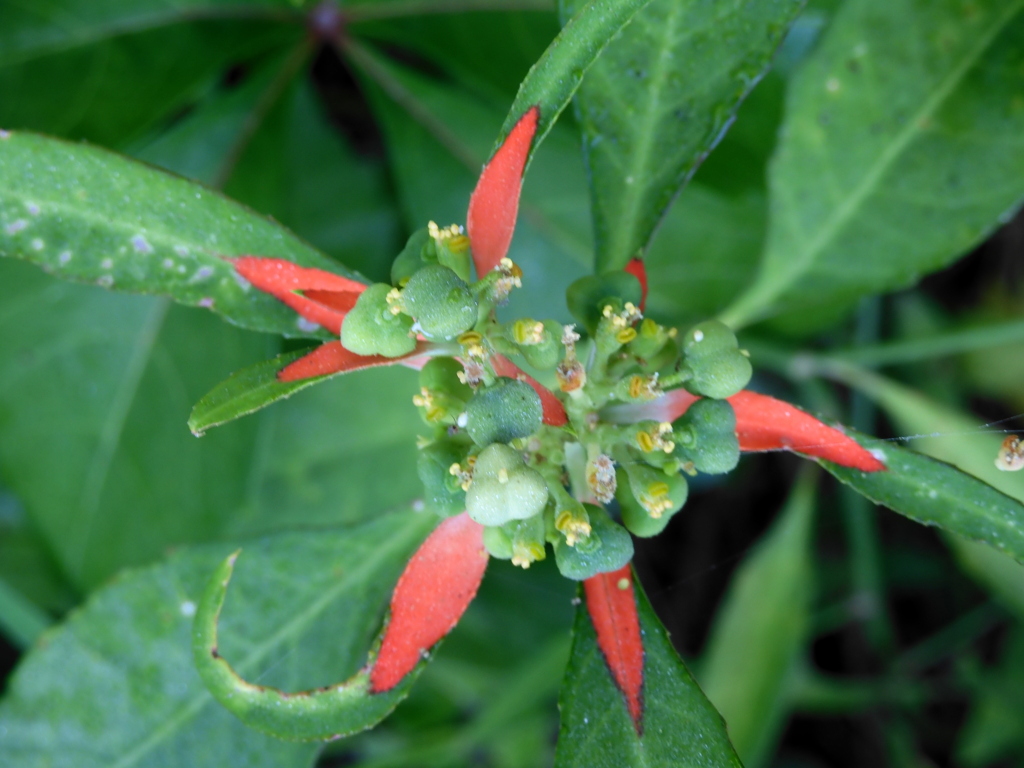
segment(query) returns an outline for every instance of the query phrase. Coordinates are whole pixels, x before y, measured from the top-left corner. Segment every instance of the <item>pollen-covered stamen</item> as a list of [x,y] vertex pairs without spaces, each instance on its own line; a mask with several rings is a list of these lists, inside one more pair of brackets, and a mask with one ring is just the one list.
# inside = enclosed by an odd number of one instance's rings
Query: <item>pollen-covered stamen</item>
[[606,305],[603,309],[602,314],[609,326],[614,337],[619,344],[627,344],[637,337],[637,332],[633,325],[644,318],[637,306],[630,302],[626,302],[622,310],[616,311],[612,305]]
[[473,475],[473,471],[476,459],[472,456],[467,458],[464,464],[453,463],[449,469],[449,474],[456,478],[463,491],[468,491],[472,483]]
[[504,303],[513,289],[522,287],[522,269],[511,260],[505,256],[494,269],[499,274],[492,287],[491,292],[493,301],[499,305]]
[[672,437],[672,423],[664,422],[650,428],[638,430],[635,435],[636,444],[643,452],[648,453],[658,450],[671,454],[675,447],[675,443]]
[[484,378],[486,372],[483,364],[476,360],[470,359],[462,361],[464,370],[457,373],[458,379],[463,383],[475,388],[484,382]]
[[414,405],[425,409],[426,419],[430,422],[436,423],[441,421],[448,415],[447,410],[438,404],[435,399],[434,394],[427,387],[422,387],[419,394],[413,396],[412,401]]
[[617,485],[613,459],[604,454],[596,454],[588,460],[585,473],[588,486],[596,499],[602,503],[610,503],[614,497]]
[[580,335],[576,333],[574,325],[564,325],[561,341],[565,348],[565,356],[556,369],[555,373],[561,390],[567,393],[571,393],[581,389],[586,383],[587,378],[585,369],[576,357],[575,343],[580,340]]
[[555,528],[564,535],[567,546],[574,546],[579,542],[588,538],[593,531],[585,510],[564,509],[558,513],[555,519]]

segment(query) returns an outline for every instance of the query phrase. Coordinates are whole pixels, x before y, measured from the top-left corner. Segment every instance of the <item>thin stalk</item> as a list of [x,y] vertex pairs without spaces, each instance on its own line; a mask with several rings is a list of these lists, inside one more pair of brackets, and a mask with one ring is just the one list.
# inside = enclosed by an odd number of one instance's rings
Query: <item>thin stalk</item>
[[1015,320],[1008,322],[970,328],[924,338],[861,346],[851,349],[834,351],[830,356],[846,362],[869,367],[876,367],[934,359],[988,348],[1024,343],[1024,320]]
[[[861,495],[843,486],[841,493],[843,514],[850,550],[850,573],[853,590],[851,600],[864,624],[864,628],[873,649],[887,656],[894,646],[894,635],[886,609],[876,507]],[[857,315],[855,340],[857,344],[871,343],[879,337],[881,320],[881,304],[877,296],[862,301]],[[850,425],[862,433],[873,433],[878,410],[871,400],[855,389],[851,396]]]

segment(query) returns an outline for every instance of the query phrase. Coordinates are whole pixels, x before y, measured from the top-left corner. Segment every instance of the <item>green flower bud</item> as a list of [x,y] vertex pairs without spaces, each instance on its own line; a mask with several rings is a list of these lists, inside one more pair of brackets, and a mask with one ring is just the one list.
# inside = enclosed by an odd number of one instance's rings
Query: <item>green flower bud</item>
[[451,339],[471,328],[477,320],[477,301],[464,281],[450,268],[437,265],[428,265],[419,270],[410,278],[402,292],[402,301],[406,312],[414,317],[423,333],[430,338]]
[[499,378],[493,386],[478,390],[468,403],[466,409],[466,428],[470,436],[478,445],[485,446],[495,443],[507,443],[533,434],[541,425],[543,410],[539,395],[526,383],[506,378]]
[[420,449],[417,464],[417,471],[424,488],[424,504],[426,509],[444,517],[461,513],[466,507],[466,493],[461,487],[459,478],[451,473],[451,467],[463,460],[466,453],[466,446],[451,440],[438,440]]
[[721,322],[712,320],[698,324],[688,331],[683,340],[684,368],[692,375],[685,385],[690,391],[708,397],[723,399],[735,394],[748,384],[752,374],[752,368],[748,358],[738,347],[736,338],[732,331]]
[[739,450],[735,414],[730,404],[724,400],[702,399],[692,404],[682,416],[673,423],[675,442],[674,456],[690,464],[698,471],[710,474],[719,474],[731,471],[739,462]]
[[618,309],[628,302],[638,307],[642,300],[642,291],[638,278],[623,271],[615,271],[604,274],[585,276],[572,283],[567,290],[567,307],[574,318],[589,334],[594,335],[602,318],[604,307],[611,302],[618,302]]
[[496,558],[506,560],[512,559],[513,555],[513,543],[509,534],[505,531],[503,527],[495,526],[489,526],[484,528],[483,535],[483,540],[484,546],[490,555]]
[[628,465],[619,471],[619,480],[616,496],[620,503],[623,522],[627,529],[637,536],[650,537],[660,533],[674,514],[682,508],[688,495],[687,480],[677,473],[672,474],[637,463]]
[[507,445],[496,443],[484,449],[477,458],[474,468],[472,482],[466,495],[466,509],[473,520],[484,525],[501,525],[511,520],[528,518],[542,512],[548,500],[548,489],[543,477],[535,470],[527,466],[519,453]]
[[511,563],[526,569],[534,562],[545,559],[546,555],[545,542],[545,523],[543,515],[535,515],[529,518],[521,520],[514,520],[504,524],[501,528],[510,539],[512,547]]
[[431,358],[420,372],[420,392],[413,397],[413,403],[419,408],[421,415],[428,424],[454,425],[459,417],[465,410],[467,401],[472,397],[472,389],[461,381],[458,376],[463,370],[462,364],[452,358]]
[[587,504],[585,508],[589,518],[592,530],[589,537],[573,546],[561,541],[556,542],[554,546],[556,563],[560,572],[568,578],[582,581],[599,573],[617,570],[627,564],[633,557],[633,543],[628,532],[618,524],[611,520],[606,511],[600,507]]
[[393,262],[391,270],[391,280],[393,285],[403,287],[414,274],[429,263],[437,263],[431,252],[429,261],[425,249],[432,242],[426,227],[413,233],[409,238],[405,246]]
[[561,338],[563,331],[562,325],[552,320],[540,321],[524,318],[506,324],[503,330],[504,338],[513,343],[529,364],[539,369],[550,369],[555,367],[560,360],[562,351]]
[[434,260],[441,265],[451,269],[464,281],[469,282],[471,275],[470,243],[461,226],[455,224],[442,228],[437,226],[434,222],[430,222],[427,229],[430,239],[426,247],[425,257],[429,260],[432,254]]
[[383,283],[371,285],[360,295],[355,305],[345,318],[341,330],[341,343],[347,350],[360,355],[381,355],[387,357],[397,357],[412,352],[416,346],[416,341],[410,334],[413,319],[403,314],[395,314],[387,298],[393,287]]

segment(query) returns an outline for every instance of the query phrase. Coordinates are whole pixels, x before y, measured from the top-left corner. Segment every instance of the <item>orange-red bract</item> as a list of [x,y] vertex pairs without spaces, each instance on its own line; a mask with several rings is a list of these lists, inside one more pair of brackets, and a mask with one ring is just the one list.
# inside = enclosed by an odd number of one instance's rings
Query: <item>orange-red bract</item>
[[[848,436],[789,403],[747,390],[743,390],[727,399],[736,414],[736,431],[741,451],[791,450],[806,455],[826,459],[835,463],[869,472],[885,470],[885,465],[870,452]],[[699,397],[681,389],[668,392],[662,399],[651,404],[657,412],[654,417],[669,421],[679,418]]]
[[272,295],[290,307],[307,320],[323,327],[335,335],[340,335],[341,322],[367,286],[357,281],[319,269],[302,267],[284,259],[256,256],[241,256],[231,260],[237,273],[259,289]]
[[483,544],[483,527],[463,513],[443,521],[425,541],[409,561],[393,593],[390,606],[390,616],[379,653],[370,673],[371,692],[378,693],[392,689],[414,668],[426,651],[446,635],[457,623],[474,597],[485,572],[489,556]]
[[277,379],[282,382],[290,382],[342,372],[354,371],[366,368],[398,364],[408,364],[411,358],[416,357],[422,353],[422,343],[410,355],[394,358],[376,355],[366,356],[358,355],[348,350],[338,340],[325,343],[308,354],[285,367],[277,373]]
[[587,608],[596,632],[597,640],[614,680],[622,693],[635,728],[639,734],[642,730],[643,700],[642,696],[644,652],[633,586],[631,566],[627,565],[617,571],[599,574],[584,581]]
[[532,141],[537,129],[540,115],[539,107],[534,106],[523,115],[509,133],[504,142],[484,168],[470,200],[467,216],[467,228],[478,278],[495,268],[508,251],[516,223],[523,176]]
[[495,372],[499,376],[516,379],[523,381],[533,388],[540,397],[543,411],[543,423],[552,426],[563,426],[569,421],[563,404],[552,392],[520,369],[517,365],[507,358],[499,354],[494,354],[490,359]]

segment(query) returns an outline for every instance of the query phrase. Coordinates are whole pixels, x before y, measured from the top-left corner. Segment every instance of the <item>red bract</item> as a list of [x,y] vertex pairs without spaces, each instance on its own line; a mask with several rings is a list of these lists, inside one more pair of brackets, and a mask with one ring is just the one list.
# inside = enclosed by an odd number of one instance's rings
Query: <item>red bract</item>
[[631,566],[627,565],[617,571],[599,574],[584,581],[584,587],[588,611],[595,629],[597,641],[614,680],[622,693],[635,728],[639,735],[642,729],[643,701],[642,697],[644,652],[633,587]]
[[296,311],[301,317],[326,329],[336,335],[340,335],[340,328],[346,314],[354,305],[367,286],[357,281],[319,269],[302,267],[284,259],[254,256],[242,256],[231,260],[238,274],[250,282],[257,288],[272,295]]
[[540,116],[539,107],[534,106],[523,115],[509,133],[505,141],[484,168],[470,200],[467,216],[467,229],[478,278],[495,268],[508,251],[513,234],[517,217],[523,174]]
[[[869,451],[848,436],[789,403],[747,390],[743,390],[728,399],[736,414],[736,430],[741,451],[791,450],[806,455],[826,459],[835,463],[867,472],[884,471],[885,465]],[[683,415],[691,404],[701,398],[682,389],[672,391],[645,407],[650,414],[642,417],[673,421]]]
[[410,560],[396,586],[391,601],[391,613],[379,653],[370,673],[371,692],[381,693],[394,687],[416,666],[426,651],[446,635],[456,624],[475,596],[488,562],[488,554],[483,545],[483,527],[464,513],[447,519],[431,534]]
[[413,367],[420,367],[415,363],[424,358],[423,352],[426,345],[422,343],[418,345],[417,349],[408,355],[396,358],[390,358],[378,355],[368,356],[357,355],[348,350],[338,340],[324,344],[305,356],[287,366],[278,372],[277,379],[282,382],[289,382],[338,373],[401,363]]

